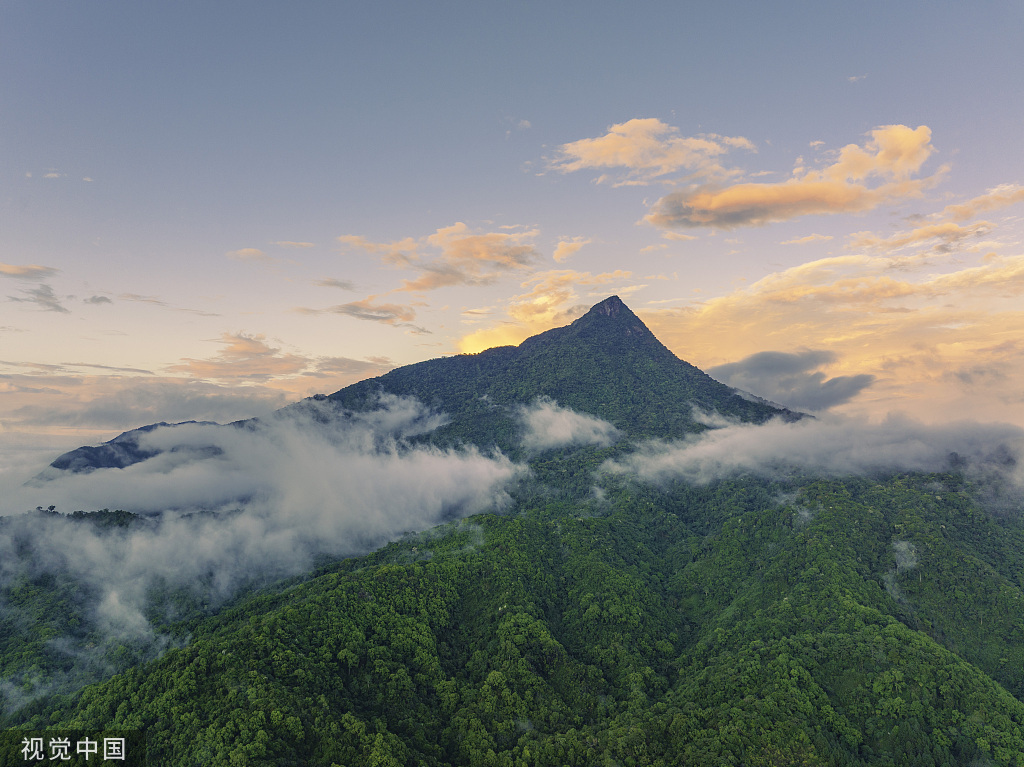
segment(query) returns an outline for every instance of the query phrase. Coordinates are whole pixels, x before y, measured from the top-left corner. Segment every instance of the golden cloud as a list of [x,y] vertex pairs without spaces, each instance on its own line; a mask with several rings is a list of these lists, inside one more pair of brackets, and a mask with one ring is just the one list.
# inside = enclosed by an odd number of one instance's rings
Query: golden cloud
[[792,352],[805,348],[829,350],[837,355],[836,375],[874,375],[878,381],[853,403],[879,414],[899,408],[931,421],[953,409],[962,417],[995,418],[1024,423],[1024,401],[1015,382],[1024,376],[1024,257],[986,257],[980,264],[940,274],[893,273],[891,258],[844,256],[816,261],[770,275],[743,290],[682,308],[639,312],[654,332],[675,354],[703,369],[732,362],[768,350]]
[[344,246],[363,250],[368,253],[379,256],[386,263],[399,267],[404,267],[415,260],[419,244],[415,239],[407,237],[403,239],[387,243],[372,242],[362,235],[342,235],[337,237],[337,241]]
[[398,292],[419,292],[457,285],[482,285],[491,283],[505,273],[526,269],[540,257],[530,241],[538,235],[538,230],[523,230],[519,227],[501,227],[512,231],[474,233],[463,221],[450,226],[437,229],[433,234],[417,239],[410,238],[384,243],[373,242],[359,235],[345,235],[337,238],[340,243],[380,257],[382,261],[396,268],[414,270],[421,273],[418,278],[404,280]]
[[583,237],[575,237],[571,238],[561,238],[553,254],[554,261],[561,263],[566,260],[577,252],[584,246],[591,243],[591,239]]
[[32,280],[43,279],[54,275],[59,271],[56,268],[38,265],[17,265],[0,263],[0,276],[6,276],[15,278]]
[[365,360],[336,357],[314,357],[282,352],[280,348],[271,346],[262,334],[224,333],[219,340],[223,347],[214,357],[205,359],[184,358],[180,363],[168,367],[166,372],[180,374],[210,382],[255,384],[300,395],[311,394],[311,379],[316,379],[318,387],[333,386],[332,391],[371,375],[378,375],[393,367],[393,363],[385,357],[375,357]]
[[227,252],[226,256],[231,259],[248,262],[268,262],[274,260],[261,250],[256,248],[243,248],[236,250]]
[[[672,228],[710,227],[728,230],[744,226],[757,226],[814,214],[856,213],[871,210],[886,202],[919,196],[939,179],[944,169],[929,178],[911,179],[933,152],[930,130],[925,125],[913,130],[901,124],[875,128],[865,146],[849,145],[840,150],[837,161],[822,170],[798,171],[803,174],[781,183],[743,183],[724,188],[702,188],[669,194],[657,201],[643,221],[659,227]],[[881,179],[882,183],[872,187],[864,183],[870,179]]]
[[830,235],[813,234],[803,237],[789,240],[779,243],[785,245],[796,244],[808,244],[813,242],[828,241],[834,238]]
[[950,221],[915,228],[909,232],[899,233],[884,239],[870,232],[859,232],[851,235],[851,243],[846,247],[882,250],[895,250],[910,245],[915,245],[937,239],[937,248],[947,250],[966,239],[981,236],[989,232],[993,225],[988,222],[979,222],[965,227]]
[[948,205],[939,216],[945,218],[949,218],[955,221],[967,220],[983,212],[999,209],[1017,203],[1024,201],[1024,187],[1012,184],[1005,184],[990,189],[986,194],[976,197],[964,203]]
[[182,373],[201,379],[247,381],[265,381],[272,378],[299,374],[311,363],[307,358],[298,355],[281,353],[280,349],[268,346],[263,335],[256,335],[223,333],[220,340],[224,347],[215,357],[208,359],[184,358],[181,363],[167,367],[169,372]]
[[[635,118],[623,123],[612,125],[604,136],[583,139],[561,145],[555,159],[549,162],[550,168],[564,174],[585,169],[621,168],[628,171],[627,175],[616,182],[616,186],[646,184],[657,178],[685,169],[704,179],[722,179],[735,175],[735,171],[726,170],[716,159],[735,148],[757,151],[747,138],[704,134],[694,137],[681,136],[678,129],[655,118]],[[609,180],[607,176],[600,176],[599,183]]]
[[411,307],[394,304],[378,303],[374,302],[375,296],[370,296],[365,299],[331,307],[322,311],[350,316],[358,319],[374,321],[392,325],[411,322],[416,317],[415,312]]

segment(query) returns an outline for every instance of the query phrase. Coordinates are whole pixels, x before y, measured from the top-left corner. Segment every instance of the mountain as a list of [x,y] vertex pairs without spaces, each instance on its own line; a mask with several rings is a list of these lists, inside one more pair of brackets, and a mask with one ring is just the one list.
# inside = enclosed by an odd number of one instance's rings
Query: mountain
[[[441,445],[471,443],[483,447],[495,446],[517,455],[520,436],[519,407],[546,398],[575,411],[604,419],[630,437],[677,437],[707,429],[694,410],[759,424],[774,417],[794,420],[802,415],[740,393],[674,356],[617,296],[610,296],[569,325],[530,337],[518,346],[496,347],[477,354],[450,356],[401,367],[381,376],[361,381],[328,396],[321,395],[282,409],[277,416],[314,412],[319,419],[375,409],[382,394],[414,397],[450,420],[422,438]],[[87,472],[100,468],[122,468],[157,455],[139,448],[139,438],[164,423],[128,431],[101,445],[81,447],[57,458],[41,479],[51,478],[61,471]],[[252,427],[253,420],[233,423],[234,428]]]
[[678,437],[708,428],[695,416],[694,409],[759,424],[773,417],[796,418],[800,415],[764,402],[751,401],[674,355],[616,295],[599,303],[568,326],[553,329],[524,340],[519,346],[496,347],[474,355],[459,355],[406,366],[342,389],[326,398],[335,405],[356,410],[370,407],[380,392],[415,397],[451,418],[450,423],[436,430],[431,439],[442,441],[463,441],[483,445],[493,441],[506,450],[513,448],[516,439],[514,414],[516,406],[530,403],[539,398],[548,398],[567,408],[603,419],[631,437]]
[[[372,555],[326,565],[303,583],[291,582],[241,599],[217,615],[186,624],[188,643],[76,694],[35,701],[5,723],[35,730],[145,733],[150,765],[428,765],[508,765],[515,767],[786,765],[1019,765],[1024,763],[1024,649],[1020,615],[1024,599],[1024,526],[991,519],[970,499],[970,487],[953,474],[887,480],[811,481],[796,487],[738,480],[666,490],[609,486],[604,500],[519,507],[503,515],[484,514],[390,544]],[[18,764],[21,729],[0,740],[0,763]],[[16,596],[31,600],[28,583]]]
[[[301,491],[275,516],[278,500],[163,517],[108,510],[63,515],[49,509],[0,521],[0,727],[0,764],[19,764],[26,731],[134,733],[131,748],[145,739],[150,765],[520,767],[799,765],[944,767],[1024,764],[1024,510],[1015,496],[992,513],[990,480],[955,461],[942,473],[873,470],[871,477],[723,472],[689,483],[681,473],[655,482],[637,468],[652,456],[637,444],[680,447],[669,439],[708,428],[696,410],[766,426],[740,430],[744,439],[777,451],[778,422],[799,415],[739,395],[672,355],[618,298],[611,297],[573,323],[513,346],[419,363],[283,409],[270,419],[231,425],[232,444],[250,445],[273,417],[314,429],[319,421],[367,422],[389,402],[420,402],[421,426],[405,440],[347,452],[294,428],[261,466],[296,471]],[[301,574],[272,582],[274,557],[333,530],[357,490],[371,497],[356,513],[372,519],[408,501],[423,507],[434,501],[426,479],[447,471],[460,485],[514,463],[529,470],[510,473],[484,506],[442,517],[448,523],[404,534],[365,556],[310,555]],[[612,423],[621,436],[615,445],[524,450],[524,411],[554,403]],[[229,564],[245,560],[251,540],[262,542],[252,581],[231,581]],[[140,440],[127,450],[128,433],[107,461],[150,460]],[[200,474],[164,472],[156,462],[161,491]],[[81,561],[105,572],[110,555],[110,580],[83,582]],[[374,494],[383,485],[399,486],[394,494]],[[214,470],[208,489],[227,480]]]

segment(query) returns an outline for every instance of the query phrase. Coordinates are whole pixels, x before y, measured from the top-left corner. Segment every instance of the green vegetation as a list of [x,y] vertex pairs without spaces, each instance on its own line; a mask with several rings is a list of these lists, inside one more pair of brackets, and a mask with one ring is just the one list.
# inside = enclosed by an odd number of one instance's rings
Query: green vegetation
[[512,455],[519,456],[519,426],[514,409],[542,394],[569,408],[605,419],[630,437],[667,437],[702,431],[706,427],[694,419],[693,408],[760,424],[774,416],[798,417],[789,411],[737,396],[731,389],[673,355],[617,297],[611,297],[572,324],[534,336],[517,347],[499,347],[474,355],[462,355],[432,360],[400,368],[380,377],[354,384],[328,397],[329,402],[356,411],[374,406],[379,392],[415,397],[436,410],[451,415],[451,422],[433,432],[428,439],[441,444],[473,443],[482,446],[496,445]]
[[[482,514],[398,540],[364,557],[326,562],[309,575],[248,592],[219,607],[206,587],[152,587],[146,620],[171,649],[153,658],[153,647],[107,637],[89,619],[97,597],[53,568],[0,570],[0,686],[6,727],[80,732],[143,731],[152,765],[479,766],[483,767],[730,765],[1024,765],[1024,521],[1004,488],[989,481],[975,486],[958,473],[898,475],[880,478],[721,479],[710,484],[651,487],[600,467],[634,449],[633,438],[686,435],[705,428],[693,415],[693,407],[757,423],[788,412],[743,399],[669,353],[618,299],[608,299],[575,323],[510,347],[412,365],[293,408],[331,419],[325,399],[347,414],[374,407],[380,393],[415,396],[451,420],[421,440],[501,448],[532,469],[511,491],[513,502],[502,515]],[[614,444],[528,451],[520,447],[523,425],[515,410],[539,397],[607,419],[627,437]],[[125,512],[75,513],[70,520],[40,508],[33,516],[6,520],[11,561],[33,563],[32,537],[53,523],[92,525],[114,546],[145,520]],[[95,646],[101,673],[65,651]],[[18,762],[14,739],[0,748],[0,764]]]
[[813,481],[797,487],[743,480],[661,491],[625,484],[609,487],[606,500],[521,508],[516,514],[479,516],[391,544],[367,557],[335,563],[287,589],[245,597],[218,615],[195,622],[190,644],[70,697],[54,697],[20,711],[20,725],[78,730],[144,729],[152,760],[159,764],[638,765],[805,764],[884,765],[1020,764],[1024,758],[1024,689],[1021,676],[1024,528],[1017,519],[993,520],[972,502],[970,489],[956,475],[903,476],[886,481]]

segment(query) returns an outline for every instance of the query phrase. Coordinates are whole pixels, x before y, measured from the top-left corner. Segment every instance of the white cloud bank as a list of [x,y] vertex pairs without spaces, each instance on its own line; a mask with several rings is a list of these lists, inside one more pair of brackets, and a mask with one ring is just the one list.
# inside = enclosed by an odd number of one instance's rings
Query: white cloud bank
[[561,407],[554,400],[542,397],[535,400],[531,405],[520,407],[520,415],[524,429],[522,444],[527,451],[536,452],[573,445],[585,445],[608,446],[619,438],[620,432],[612,424],[590,415],[578,413],[568,408]]
[[[451,519],[502,506],[509,500],[504,488],[525,469],[499,454],[486,455],[474,449],[447,450],[407,443],[406,438],[431,431],[446,420],[410,398],[386,396],[374,412],[338,415],[327,402],[309,401],[249,428],[197,424],[155,429],[141,439],[141,447],[163,449],[159,455],[123,469],[99,469],[87,474],[68,474],[28,487],[9,488],[0,514],[9,516],[0,527],[0,584],[6,585],[27,574],[64,573],[83,585],[84,592],[96,595],[89,621],[110,637],[159,643],[145,617],[148,591],[156,584],[190,588],[215,605],[248,583],[265,583],[311,569],[317,557],[361,554],[406,532],[422,530]],[[121,508],[149,514],[150,519],[123,529],[106,530],[63,516],[16,513],[53,504],[61,511]]]
[[995,474],[1018,487],[1024,486],[1024,430],[1013,425],[967,422],[927,425],[901,416],[891,416],[880,423],[869,423],[835,415],[789,423],[776,420],[763,425],[731,424],[678,442],[649,442],[625,460],[605,463],[604,470],[635,474],[644,480],[658,483],[675,480],[704,483],[721,478],[746,474],[769,477],[788,476],[799,473],[829,476],[867,475],[905,471],[938,472],[954,468],[984,475]]

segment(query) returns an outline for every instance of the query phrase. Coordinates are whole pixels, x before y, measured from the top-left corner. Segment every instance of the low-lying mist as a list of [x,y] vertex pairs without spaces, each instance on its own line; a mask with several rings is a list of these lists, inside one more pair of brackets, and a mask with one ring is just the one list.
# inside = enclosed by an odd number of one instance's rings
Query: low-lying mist
[[777,478],[797,476],[878,476],[901,472],[931,472],[960,471],[969,477],[1000,486],[1002,511],[1020,507],[1024,485],[1024,430],[1013,425],[970,422],[926,424],[901,416],[891,416],[878,424],[832,414],[793,422],[775,420],[759,425],[731,422],[716,415],[702,417],[711,429],[683,440],[646,442],[624,459],[606,463],[602,470],[637,475],[640,479],[656,483],[679,480],[700,484],[745,474]]
[[[383,395],[376,410],[358,414],[334,412],[328,402],[308,401],[247,427],[196,424],[156,429],[142,437],[142,447],[162,451],[154,457],[123,469],[99,469],[87,474],[64,472],[12,494],[19,507],[6,507],[0,531],[0,588],[71,578],[90,602],[82,612],[91,630],[50,640],[50,651],[83,659],[73,670],[78,673],[105,649],[96,645],[96,631],[107,643],[128,641],[158,649],[162,646],[149,617],[153,590],[186,589],[201,603],[218,604],[245,588],[310,570],[318,558],[361,554],[405,533],[508,504],[507,484],[526,469],[496,452],[488,455],[472,447],[457,450],[410,443],[407,438],[430,431],[445,421],[416,400]],[[61,514],[14,514],[28,508],[52,506],[59,512],[108,508],[146,514],[145,518],[123,527],[103,527]],[[4,690],[11,705],[62,681],[19,679],[17,696],[9,682]],[[27,619],[15,604],[0,604],[0,618],[14,626]]]

